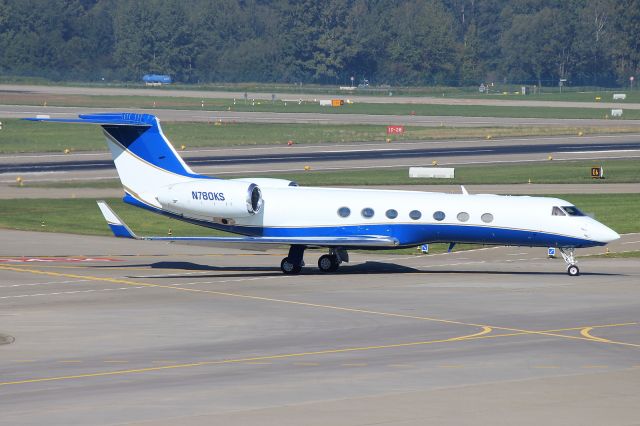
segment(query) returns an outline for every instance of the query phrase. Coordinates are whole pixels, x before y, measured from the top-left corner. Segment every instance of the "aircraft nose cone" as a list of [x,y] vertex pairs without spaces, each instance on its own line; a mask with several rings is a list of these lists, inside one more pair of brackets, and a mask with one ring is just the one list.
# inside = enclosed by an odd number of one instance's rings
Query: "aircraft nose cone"
[[611,229],[603,225],[602,228],[598,234],[599,240],[605,243],[607,243],[620,239],[620,235],[618,233]]

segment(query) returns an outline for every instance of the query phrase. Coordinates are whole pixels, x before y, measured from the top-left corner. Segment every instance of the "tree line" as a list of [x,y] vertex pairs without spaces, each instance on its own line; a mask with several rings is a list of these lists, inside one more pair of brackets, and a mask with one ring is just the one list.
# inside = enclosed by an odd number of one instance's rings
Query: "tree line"
[[7,76],[40,76],[55,80],[76,80],[139,81],[144,73],[170,74],[176,81],[188,83],[223,82],[297,82],[347,85],[365,78],[376,84],[465,86],[488,82],[557,85],[562,78],[572,85],[617,86],[629,84],[629,77],[638,75],[640,64],[640,0],[214,0],[0,0],[0,74]]

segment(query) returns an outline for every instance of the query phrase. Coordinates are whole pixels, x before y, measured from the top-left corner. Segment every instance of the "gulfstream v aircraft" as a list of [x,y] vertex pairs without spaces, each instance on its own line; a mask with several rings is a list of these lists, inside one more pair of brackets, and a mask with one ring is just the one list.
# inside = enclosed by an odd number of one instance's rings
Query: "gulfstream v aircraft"
[[202,244],[280,245],[289,246],[288,256],[281,261],[281,271],[286,274],[298,274],[304,265],[303,258],[306,247],[325,248],[329,251],[318,259],[318,268],[324,272],[336,271],[342,262],[348,262],[348,249],[388,249],[414,246],[434,242],[465,243],[518,246],[556,247],[561,251],[571,276],[580,275],[574,254],[576,248],[604,245],[620,237],[616,232],[583,213],[569,202],[555,198],[516,196],[453,194],[389,190],[301,187],[288,180],[263,178],[251,178],[226,180],[194,173],[180,157],[162,132],[158,119],[152,115],[132,113],[106,113],[80,116],[74,120],[64,119],[34,118],[28,120],[101,124],[125,193],[124,202],[173,218],[206,227],[243,235],[239,237],[137,237],[102,200],[97,203],[115,236],[147,240],[178,241]]

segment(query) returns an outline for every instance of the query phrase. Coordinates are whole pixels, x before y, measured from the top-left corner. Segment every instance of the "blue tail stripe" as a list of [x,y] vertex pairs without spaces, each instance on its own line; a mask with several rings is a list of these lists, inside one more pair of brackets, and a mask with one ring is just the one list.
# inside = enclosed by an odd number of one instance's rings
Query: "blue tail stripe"
[[129,238],[134,238],[134,237],[129,231],[126,226],[117,224],[108,224],[111,230],[116,237]]
[[183,176],[206,179],[210,177],[189,172],[169,143],[163,136],[156,117],[150,114],[130,113],[100,113],[96,114],[80,114],[78,119],[29,118],[25,120],[35,121],[73,123],[99,124],[109,136],[123,147],[141,159],[161,169]]
[[194,177],[200,177],[202,176],[193,174],[186,170],[183,164],[161,135],[158,126],[154,123],[148,128],[136,126],[108,125],[102,125],[103,129],[115,140],[125,148],[141,159],[157,167],[180,175]]

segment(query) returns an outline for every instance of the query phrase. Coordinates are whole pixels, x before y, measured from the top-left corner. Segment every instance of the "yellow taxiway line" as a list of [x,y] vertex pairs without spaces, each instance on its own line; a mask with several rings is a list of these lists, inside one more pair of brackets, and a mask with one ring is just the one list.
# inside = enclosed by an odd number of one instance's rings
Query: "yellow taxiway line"
[[196,293],[201,293],[252,300],[280,303],[298,306],[302,306],[374,315],[399,318],[410,319],[465,326],[481,328],[489,327],[493,329],[521,334],[532,334],[556,337],[567,339],[580,340],[640,348],[640,344],[614,341],[584,336],[573,336],[544,331],[540,331],[472,323],[432,317],[411,315],[337,306],[290,300],[248,295],[237,293],[183,287],[174,285],[155,284],[119,279],[115,278],[73,274],[0,265],[0,270],[8,270],[16,272],[53,276],[119,284],[124,284],[129,286],[155,288]]

